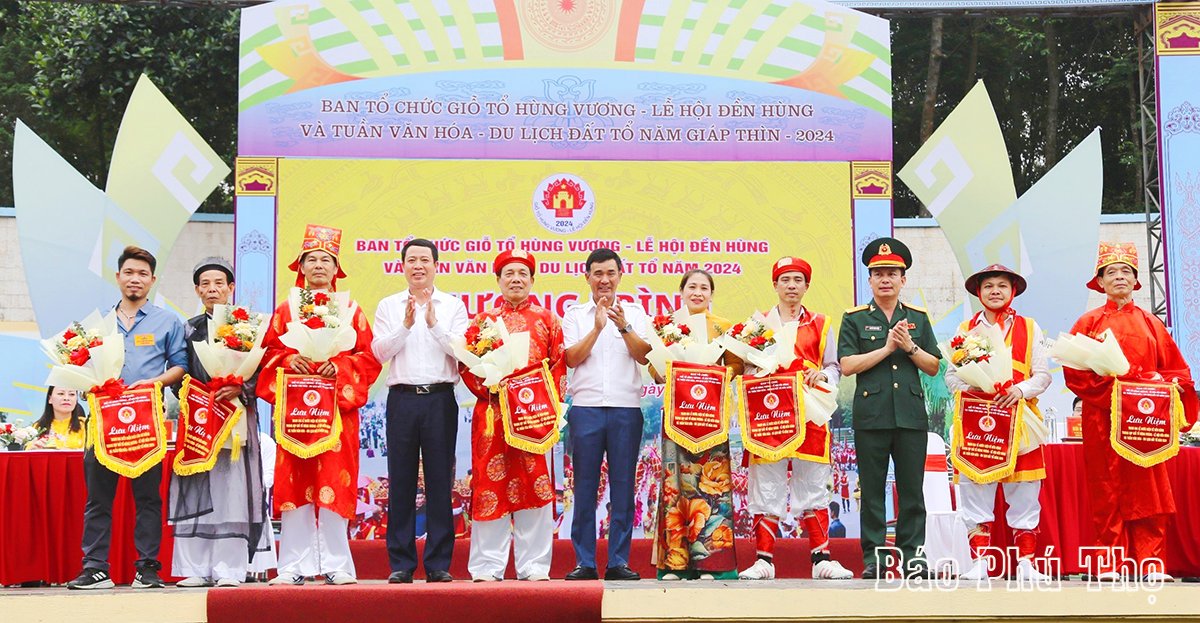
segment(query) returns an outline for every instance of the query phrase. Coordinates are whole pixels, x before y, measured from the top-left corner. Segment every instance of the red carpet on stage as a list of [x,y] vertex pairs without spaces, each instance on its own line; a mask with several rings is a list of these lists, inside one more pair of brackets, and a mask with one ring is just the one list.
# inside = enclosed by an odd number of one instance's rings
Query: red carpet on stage
[[[811,563],[807,539],[781,539],[776,542],[775,562],[777,578],[811,578]],[[351,541],[351,550],[359,579],[385,579],[390,573],[385,544],[382,540]],[[831,556],[857,575],[863,570],[859,539],[830,539]],[[560,579],[576,566],[575,556],[570,540],[557,538],[554,543],[551,578]],[[630,566],[645,578],[655,578],[655,568],[650,562],[652,541],[648,539],[635,539],[631,545]],[[457,579],[470,579],[467,567],[469,552],[469,540],[456,540],[450,573]],[[755,548],[753,539],[737,539],[735,546],[739,570],[748,567],[755,559]],[[601,539],[597,544],[597,564],[602,574],[607,562],[607,541]],[[511,559],[505,578],[516,579]],[[418,542],[418,560],[420,560],[424,542]],[[424,578],[424,570],[418,567],[415,577]]]
[[327,586],[310,583],[303,587],[244,586],[237,589],[214,589],[207,592],[207,622],[214,623],[359,623],[365,620],[399,620],[417,622],[461,621],[474,623],[551,621],[600,622],[603,584],[596,582],[505,582],[501,585],[461,582],[435,584]]

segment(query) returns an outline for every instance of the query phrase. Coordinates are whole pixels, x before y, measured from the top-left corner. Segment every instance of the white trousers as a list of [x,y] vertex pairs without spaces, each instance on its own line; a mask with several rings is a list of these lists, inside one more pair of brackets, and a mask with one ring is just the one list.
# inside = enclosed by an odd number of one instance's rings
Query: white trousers
[[244,581],[249,567],[247,542],[236,538],[220,539],[182,538],[174,540],[171,574],[178,577],[199,577],[213,580],[224,579],[233,579],[239,582]]
[[511,542],[513,551],[515,567],[518,579],[524,579],[533,576],[545,576],[549,574],[551,563],[554,526],[553,503],[538,508],[521,510],[491,521],[476,521],[472,523],[468,569],[472,577],[490,577],[503,578]]
[[294,510],[282,512],[279,551],[279,575],[314,576],[339,572],[357,575],[350,552],[348,533],[348,520],[327,508],[319,508],[319,514],[314,512],[314,505],[307,504]]
[[[1041,480],[1034,481],[1003,483],[1004,496],[1008,506],[1006,520],[1010,528],[1018,530],[1032,530],[1038,527],[1040,520],[1040,497]],[[969,530],[973,530],[978,524],[990,522],[994,520],[997,483],[981,484],[973,482],[966,478],[961,478],[959,482],[959,492],[961,499],[961,514]]]
[[792,512],[798,519],[807,511],[828,508],[831,499],[827,484],[830,480],[832,472],[830,465],[797,459],[782,459],[774,462],[751,461],[749,468],[748,491],[748,511],[752,516],[760,514],[784,518],[788,509],[788,464],[790,460],[792,468],[790,483]]

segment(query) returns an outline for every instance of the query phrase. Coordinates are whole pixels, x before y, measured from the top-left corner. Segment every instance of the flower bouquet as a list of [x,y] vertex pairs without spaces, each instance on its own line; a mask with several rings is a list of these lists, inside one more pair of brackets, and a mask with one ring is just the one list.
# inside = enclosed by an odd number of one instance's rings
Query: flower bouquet
[[351,349],[357,341],[357,334],[351,325],[357,308],[351,301],[348,292],[327,293],[294,286],[290,291],[288,299],[292,320],[288,323],[286,332],[279,337],[284,345],[294,349],[301,355],[315,362],[326,362],[334,356]]
[[85,392],[92,391],[96,388],[118,384],[125,357],[124,342],[117,329],[115,314],[101,317],[98,311],[94,311],[83,320],[71,323],[69,327],[56,335],[41,341],[43,351],[54,364],[45,382],[48,386],[63,387]]
[[679,361],[708,365],[715,364],[724,352],[725,348],[719,339],[710,341],[708,337],[707,318],[705,314],[690,314],[683,308],[669,315],[658,315],[653,318],[653,329],[648,340],[652,350],[647,355],[647,360],[659,373],[665,373],[667,361]]
[[744,322],[735,325],[718,339],[725,349],[757,368],[755,375],[761,377],[789,367],[796,360],[795,345],[798,322],[792,321],[785,323],[781,321],[777,309],[772,309],[766,316],[758,312]]
[[1012,383],[1012,360],[1011,353],[998,326],[980,324],[969,330],[958,332],[950,341],[939,346],[943,353],[948,353],[950,362],[959,378],[969,385],[986,394],[996,394],[1006,389]]
[[0,452],[11,448],[17,450],[24,449],[28,443],[38,438],[38,432],[33,426],[20,428],[9,422],[0,423]]
[[241,384],[254,375],[265,352],[262,342],[264,338],[267,319],[265,314],[250,311],[243,307],[227,305],[215,305],[212,316],[208,320],[208,341],[195,343],[195,351],[205,371],[211,379],[208,387],[214,391],[225,385]]
[[1107,329],[1094,339],[1085,335],[1060,333],[1059,338],[1052,344],[1050,357],[1064,366],[1080,370],[1091,370],[1102,376],[1123,376],[1129,372],[1130,365],[1111,329]]
[[528,332],[509,333],[502,320],[480,315],[470,324],[464,336],[452,336],[450,342],[452,350],[457,359],[467,366],[471,373],[483,380],[484,385],[490,388],[497,388],[501,380],[518,370],[527,366],[530,347],[530,338]]

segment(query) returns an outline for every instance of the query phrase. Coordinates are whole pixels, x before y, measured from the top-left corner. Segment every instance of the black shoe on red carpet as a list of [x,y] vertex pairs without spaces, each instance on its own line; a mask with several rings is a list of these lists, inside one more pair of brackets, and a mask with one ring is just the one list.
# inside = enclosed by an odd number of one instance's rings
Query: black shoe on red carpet
[[432,571],[428,571],[426,575],[426,583],[434,583],[453,582],[453,577],[448,571],[442,570],[434,570]]
[[641,576],[627,565],[618,565],[620,566],[609,567],[606,571],[605,576],[605,580],[610,581],[633,581],[640,580]]
[[593,567],[583,566],[578,566],[564,577],[567,580],[599,580],[597,569]]
[[413,581],[413,573],[410,571],[405,571],[401,570],[399,571],[395,571],[390,574],[387,581],[391,584],[411,584]]

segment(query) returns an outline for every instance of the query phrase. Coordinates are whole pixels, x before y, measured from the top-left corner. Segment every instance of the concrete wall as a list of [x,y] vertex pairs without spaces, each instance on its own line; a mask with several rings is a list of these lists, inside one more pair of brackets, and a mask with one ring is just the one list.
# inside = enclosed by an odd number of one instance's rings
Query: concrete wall
[[[925,306],[935,319],[950,311],[965,295],[962,288],[963,277],[945,237],[932,219],[906,219],[898,222],[895,235],[914,251],[915,266],[908,273],[907,300]],[[197,304],[191,281],[191,267],[201,258],[211,255],[233,256],[233,222],[192,221],[188,223],[178,240],[174,251],[159,267],[158,291],[190,314],[195,311]],[[15,218],[0,216],[0,330],[31,329],[34,319],[18,244]],[[1105,222],[1100,226],[1101,240],[1136,241],[1141,258],[1147,258],[1145,222]],[[1149,309],[1149,288],[1144,287],[1135,297],[1137,304]],[[1102,295],[1093,292],[1088,307],[1099,306],[1103,301]],[[1081,275],[1081,289],[1085,280]]]

